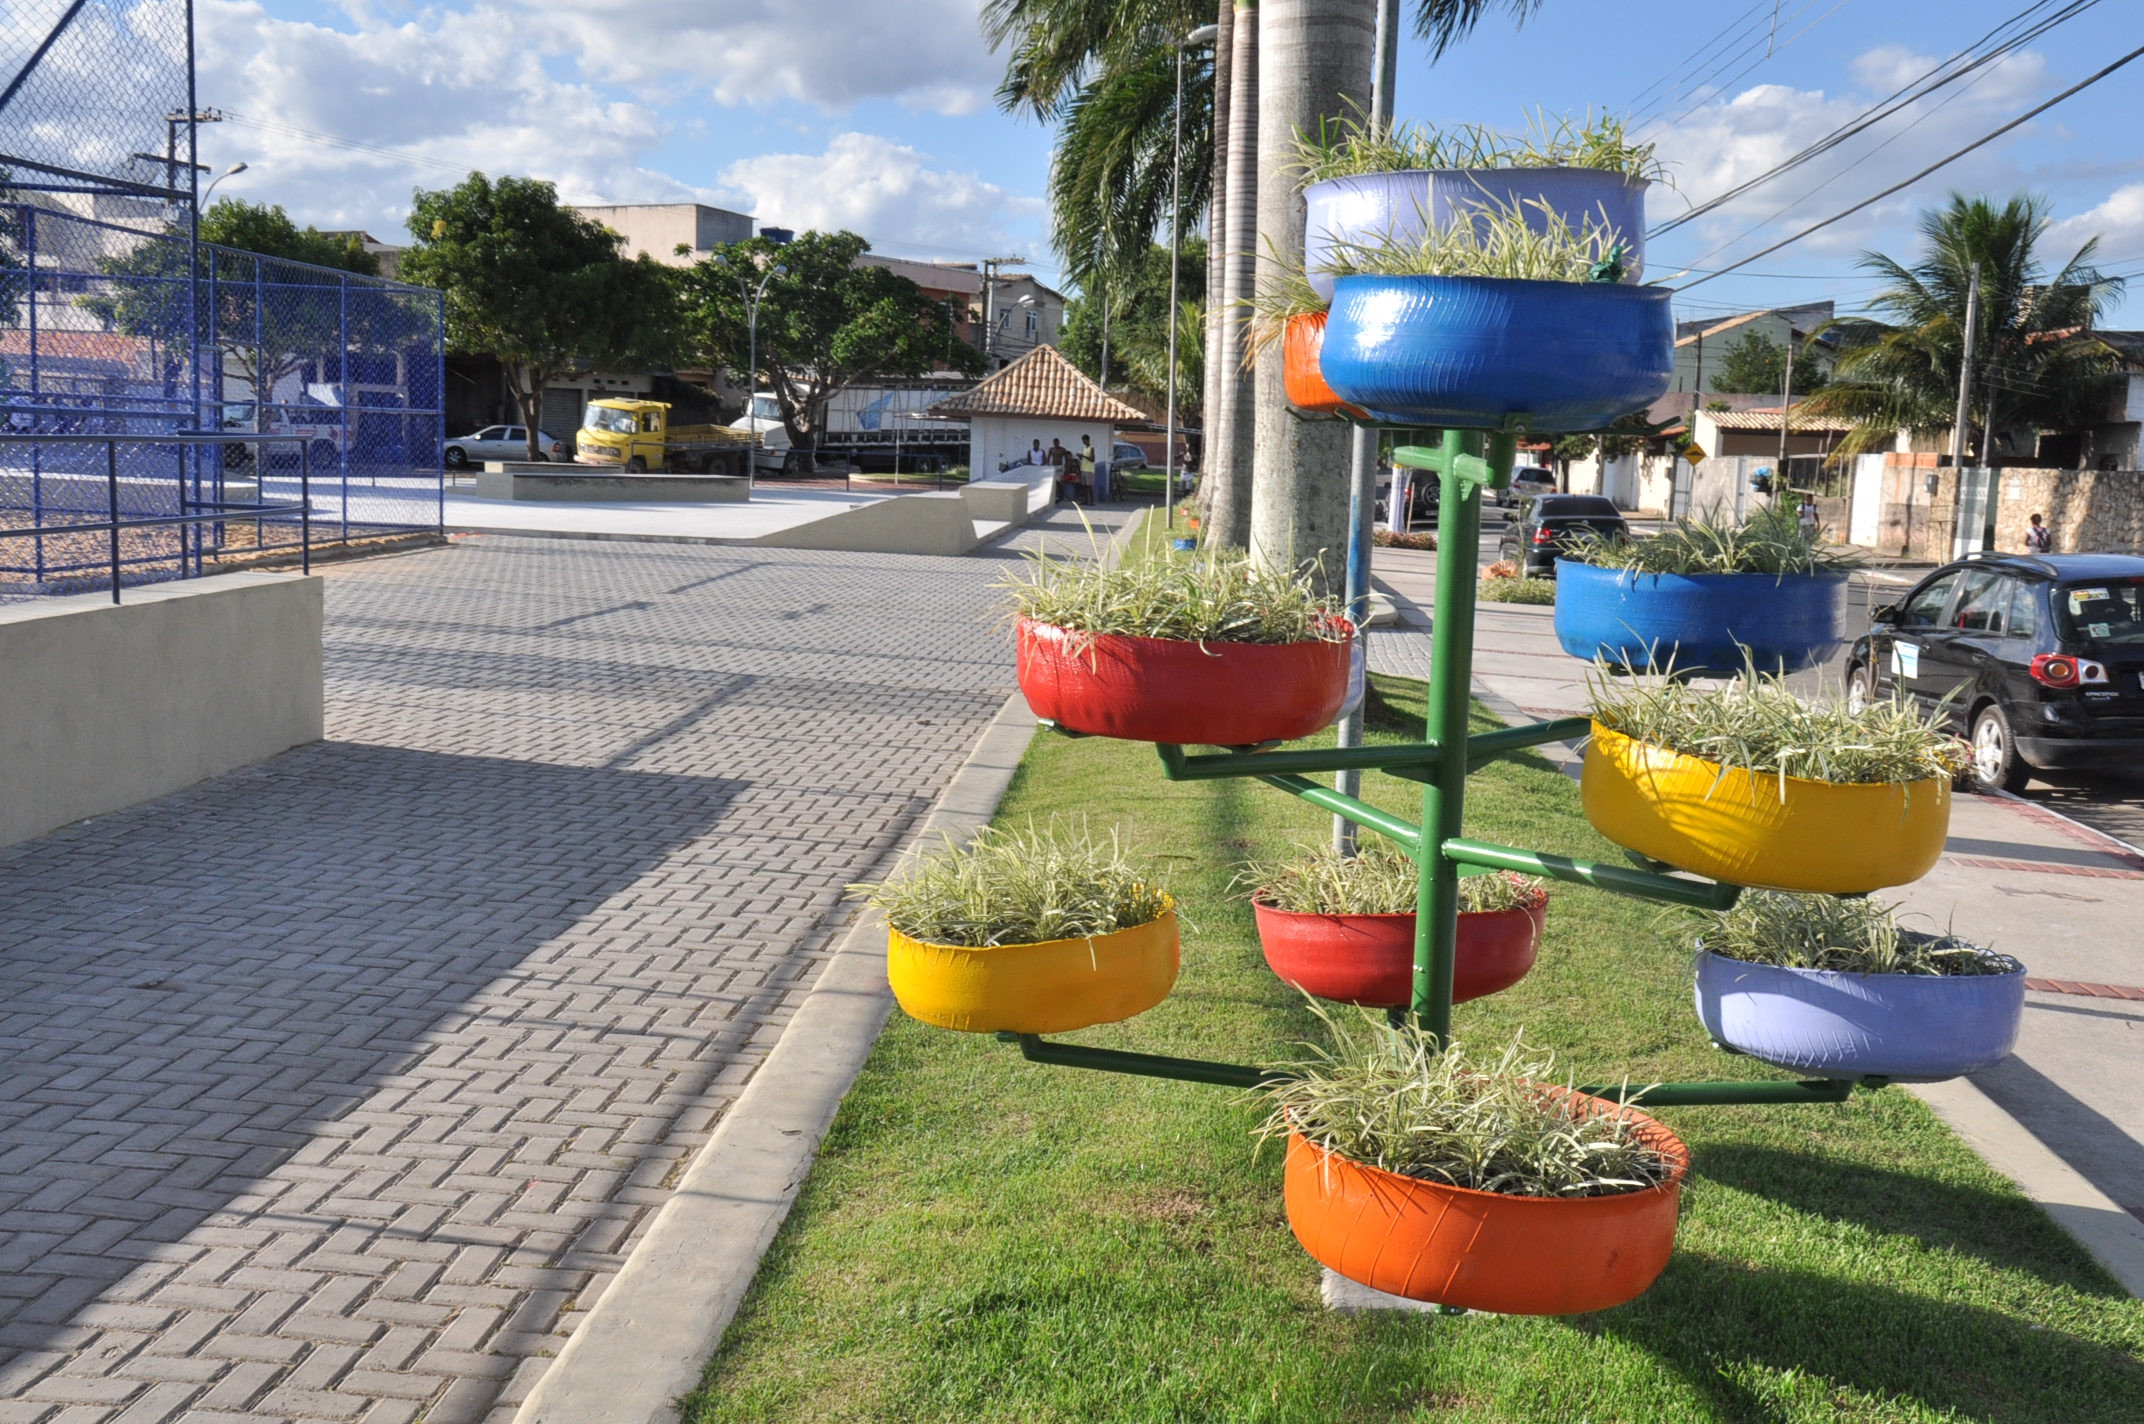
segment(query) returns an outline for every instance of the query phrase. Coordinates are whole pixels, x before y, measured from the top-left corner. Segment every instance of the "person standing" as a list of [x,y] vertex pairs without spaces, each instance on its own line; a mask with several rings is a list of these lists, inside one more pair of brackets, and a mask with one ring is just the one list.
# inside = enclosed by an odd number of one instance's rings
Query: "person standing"
[[1026,457],[1026,463],[1033,467],[1039,467],[1049,463],[1047,455],[1039,438],[1035,438],[1032,442],[1031,448]]
[[2025,551],[2029,553],[2042,554],[2051,552],[2052,542],[2050,529],[2044,524],[2042,513],[2035,512],[2030,516],[2029,525],[2025,535]]
[[1813,493],[1804,492],[1797,509],[1798,524],[1805,535],[1813,541],[1817,535],[1820,521],[1819,508]]
[[1108,502],[1110,495],[1108,483],[1109,469],[1108,462],[1101,457],[1089,434],[1083,433],[1080,438],[1080,446],[1077,456],[1091,486],[1093,501],[1098,504]]

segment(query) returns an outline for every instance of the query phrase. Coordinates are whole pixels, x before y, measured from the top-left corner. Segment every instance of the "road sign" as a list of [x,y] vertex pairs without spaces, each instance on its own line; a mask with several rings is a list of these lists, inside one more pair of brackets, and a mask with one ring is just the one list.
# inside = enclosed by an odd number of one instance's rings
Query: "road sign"
[[1692,442],[1682,450],[1682,457],[1694,466],[1698,465],[1708,458],[1708,454],[1702,446]]

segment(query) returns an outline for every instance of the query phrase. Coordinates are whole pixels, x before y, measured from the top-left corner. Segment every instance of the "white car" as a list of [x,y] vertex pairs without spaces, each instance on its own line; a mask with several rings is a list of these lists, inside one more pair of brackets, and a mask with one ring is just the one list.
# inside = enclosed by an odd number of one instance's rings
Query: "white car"
[[1501,494],[1500,503],[1508,507],[1524,500],[1558,492],[1556,478],[1550,470],[1539,467],[1519,467],[1514,469],[1512,482]]
[[[489,461],[524,461],[529,459],[525,427],[510,425],[494,425],[467,436],[451,438],[444,444],[443,455],[444,463],[448,468],[459,469]],[[538,431],[539,459],[554,461],[568,458],[564,445],[549,434]]]

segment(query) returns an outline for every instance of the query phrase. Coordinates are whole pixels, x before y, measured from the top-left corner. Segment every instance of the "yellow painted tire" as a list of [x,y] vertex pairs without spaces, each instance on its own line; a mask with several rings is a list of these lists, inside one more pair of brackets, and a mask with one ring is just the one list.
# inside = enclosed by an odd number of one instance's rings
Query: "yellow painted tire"
[[897,1001],[910,1016],[939,1027],[970,1032],[1058,1033],[1129,1018],[1162,1002],[1172,987],[1179,968],[1179,928],[1172,908],[1149,924],[1094,937],[980,948],[935,945],[889,930],[888,976]]
[[1934,867],[1946,840],[1951,804],[1950,784],[1941,778],[1902,784],[1840,784],[1787,777],[1757,775],[1635,741],[1595,723],[1584,763],[1581,802],[1594,829],[1619,845],[1688,872],[1747,886],[1832,894],[1856,894],[1914,882]]

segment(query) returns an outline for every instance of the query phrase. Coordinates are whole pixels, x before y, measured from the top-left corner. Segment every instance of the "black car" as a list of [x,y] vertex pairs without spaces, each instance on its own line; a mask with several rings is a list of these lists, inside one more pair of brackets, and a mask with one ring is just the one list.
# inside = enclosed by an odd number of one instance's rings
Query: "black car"
[[1849,700],[1855,703],[1902,694],[1924,708],[1943,706],[1950,724],[1972,741],[1974,780],[1983,787],[2017,791],[2035,770],[2102,768],[2132,762],[2144,751],[2144,557],[2108,554],[2032,556],[1972,555],[1933,572],[1894,605],[1874,611],[1871,630],[1851,647],[1847,671]]
[[1525,576],[1554,578],[1556,557],[1574,537],[1593,534],[1612,539],[1629,538],[1628,524],[1609,498],[1591,495],[1543,494],[1530,500],[1520,515],[1507,525],[1499,544],[1499,558],[1519,564]]

